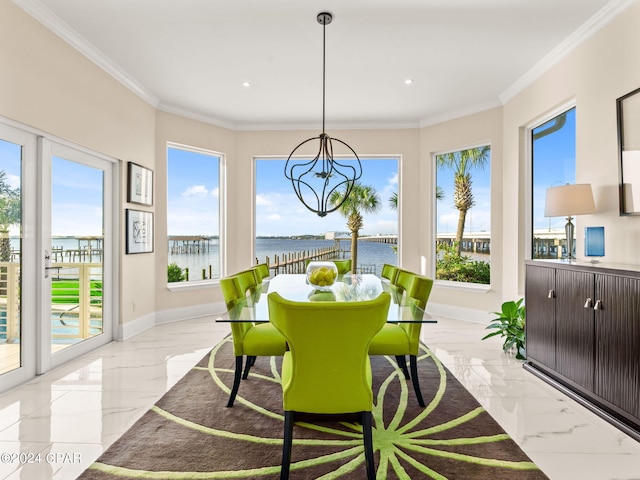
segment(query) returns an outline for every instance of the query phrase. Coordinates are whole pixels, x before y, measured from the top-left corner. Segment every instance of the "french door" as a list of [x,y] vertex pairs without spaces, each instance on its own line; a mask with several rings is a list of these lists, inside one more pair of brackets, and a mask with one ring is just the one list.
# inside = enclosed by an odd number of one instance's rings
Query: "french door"
[[113,336],[114,270],[114,182],[116,178],[116,163],[78,148],[0,123],[0,392],[112,340]]

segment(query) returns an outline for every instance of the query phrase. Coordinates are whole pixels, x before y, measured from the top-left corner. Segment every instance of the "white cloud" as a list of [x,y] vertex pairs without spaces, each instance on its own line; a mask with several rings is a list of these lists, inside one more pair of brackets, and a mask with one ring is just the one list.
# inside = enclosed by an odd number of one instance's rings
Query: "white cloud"
[[7,174],[6,176],[6,180],[10,187],[14,189],[20,188],[21,186],[21,180],[19,176],[11,174]]
[[187,188],[182,194],[182,196],[187,197],[194,197],[192,196],[201,197],[205,197],[209,193],[207,189],[204,185],[195,185]]
[[274,194],[257,194],[256,197],[256,206],[259,207],[269,207],[273,205],[273,202],[270,196]]

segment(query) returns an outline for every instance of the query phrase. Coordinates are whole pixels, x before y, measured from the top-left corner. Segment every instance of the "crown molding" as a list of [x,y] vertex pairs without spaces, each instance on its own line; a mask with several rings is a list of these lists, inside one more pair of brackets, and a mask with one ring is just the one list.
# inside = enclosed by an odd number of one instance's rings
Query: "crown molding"
[[174,105],[162,102],[159,102],[156,106],[157,110],[172,114],[173,114],[193,120],[219,127],[231,130],[238,130],[238,125],[235,123],[215,117],[200,113]]
[[[278,123],[274,122],[264,123],[237,123],[231,122],[215,117],[200,113],[195,112],[178,106],[160,102],[156,108],[161,111],[219,127],[235,131],[321,131],[321,122],[305,123],[300,122],[292,123]],[[347,130],[414,129],[421,127],[418,122],[378,123],[357,123],[332,123],[324,129],[328,131],[343,130]]]
[[[352,123],[334,123],[332,122],[325,127],[325,131],[329,132],[339,130],[387,130],[416,129],[420,127],[419,122],[378,123],[374,122],[369,123],[365,122],[361,123],[356,122]],[[312,123],[285,123],[279,124],[275,123],[263,124],[243,124],[238,126],[235,130],[242,131],[263,131],[267,130],[278,131],[284,130],[295,131],[315,131],[320,132],[322,128],[320,121]]]
[[430,126],[471,115],[492,109],[503,105],[499,99],[495,97],[495,99],[477,103],[464,108],[448,111],[444,113],[427,117],[421,120],[419,125],[421,128]]
[[15,4],[58,36],[82,54],[109,74],[139,97],[155,108],[159,103],[159,98],[150,92],[135,79],[93,45],[84,38],[47,8],[40,2],[36,0],[12,0]]
[[499,96],[503,105],[534,82],[589,38],[637,0],[612,0],[595,14],[528,71],[501,94]]

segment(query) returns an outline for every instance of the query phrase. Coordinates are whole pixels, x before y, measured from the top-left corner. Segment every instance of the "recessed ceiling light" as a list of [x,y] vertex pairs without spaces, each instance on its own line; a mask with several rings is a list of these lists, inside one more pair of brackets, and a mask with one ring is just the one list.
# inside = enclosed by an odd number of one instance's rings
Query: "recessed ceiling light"
[[407,78],[406,80],[405,78],[404,84],[406,85],[410,85],[414,83],[414,80],[411,78]]
[[243,83],[242,81],[242,86],[246,88],[247,88],[251,87],[251,83],[246,81],[244,81]]

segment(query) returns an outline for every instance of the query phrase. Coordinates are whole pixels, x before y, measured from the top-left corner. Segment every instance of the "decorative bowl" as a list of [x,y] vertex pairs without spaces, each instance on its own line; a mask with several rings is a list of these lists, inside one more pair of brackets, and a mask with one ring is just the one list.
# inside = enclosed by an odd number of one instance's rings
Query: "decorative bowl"
[[329,290],[334,283],[338,275],[338,270],[335,264],[329,261],[324,262],[322,261],[313,261],[308,264],[306,271],[306,275],[307,283],[313,285],[316,289],[325,290]]
[[324,289],[316,289],[311,292],[308,296],[309,301],[314,302],[323,302],[336,301],[336,296],[333,291]]

